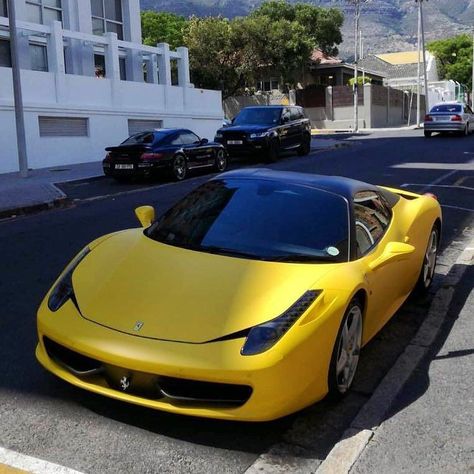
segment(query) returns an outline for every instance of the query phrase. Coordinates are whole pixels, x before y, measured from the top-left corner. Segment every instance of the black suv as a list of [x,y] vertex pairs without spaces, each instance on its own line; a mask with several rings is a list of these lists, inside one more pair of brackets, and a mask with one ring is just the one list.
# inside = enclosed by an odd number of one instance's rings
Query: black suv
[[311,128],[310,121],[306,116],[302,107],[296,106],[255,106],[242,109],[229,126],[218,130],[215,137],[215,141],[224,145],[230,156],[263,153],[267,161],[276,161],[281,150],[296,150],[299,155],[307,155],[311,148]]

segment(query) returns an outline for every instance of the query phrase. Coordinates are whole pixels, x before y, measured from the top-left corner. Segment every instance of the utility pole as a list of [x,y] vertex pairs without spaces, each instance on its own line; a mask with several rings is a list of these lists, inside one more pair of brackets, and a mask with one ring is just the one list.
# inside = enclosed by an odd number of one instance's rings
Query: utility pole
[[359,34],[360,7],[360,0],[354,0],[355,6],[354,29],[354,44],[355,48],[354,61],[354,83],[353,87],[354,105],[354,125],[353,129],[354,133],[358,133],[359,129],[358,124],[358,56]]
[[473,108],[474,110],[474,27],[473,29],[473,34],[472,32],[473,40],[473,44],[472,67],[472,76],[471,95],[471,108]]
[[9,19],[10,41],[13,85],[14,93],[14,101],[16,125],[17,143],[20,176],[24,178],[28,177],[28,166],[25,131],[23,103],[21,85],[21,76],[19,59],[18,40],[16,21],[15,0],[8,0],[8,13]]
[[428,85],[427,81],[425,44],[424,35],[423,8],[423,1],[429,1],[427,0],[415,0],[418,5],[418,35],[417,46],[418,56],[417,79],[417,127],[421,127],[421,119],[420,115],[421,103],[421,63],[421,55],[422,53],[423,63],[424,87],[425,97],[425,115],[428,111]]

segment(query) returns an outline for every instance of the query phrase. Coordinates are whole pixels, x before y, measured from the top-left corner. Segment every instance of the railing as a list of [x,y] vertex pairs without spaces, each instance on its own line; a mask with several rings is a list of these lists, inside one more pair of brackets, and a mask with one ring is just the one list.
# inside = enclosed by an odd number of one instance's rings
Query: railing
[[[155,47],[119,40],[116,33],[107,33],[101,36],[67,30],[63,29],[61,22],[57,21],[44,25],[27,22],[17,21],[17,28],[20,35],[36,42],[45,43],[47,50],[49,72],[65,74],[64,48],[74,43],[76,48],[91,48],[91,56],[95,53],[104,54],[106,77],[113,80],[120,80],[120,58],[129,57],[135,60],[135,73],[133,80],[143,81],[143,67],[146,66],[147,76],[146,82],[172,86],[171,61],[177,61],[178,85],[182,87],[193,87],[190,83],[188,49],[182,46],[175,51],[170,51],[169,44],[161,43]],[[8,38],[9,18],[0,17],[0,37]],[[91,57],[91,67],[86,75],[94,75],[93,61]]]

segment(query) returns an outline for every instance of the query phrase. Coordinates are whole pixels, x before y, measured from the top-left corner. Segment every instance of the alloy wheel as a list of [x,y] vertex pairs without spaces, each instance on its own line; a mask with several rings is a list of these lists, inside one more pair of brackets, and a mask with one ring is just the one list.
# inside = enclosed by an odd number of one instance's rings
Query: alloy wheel
[[430,237],[427,248],[425,253],[423,265],[423,283],[425,288],[428,288],[430,286],[433,279],[436,265],[437,254],[438,248],[438,233],[436,229],[433,229],[431,232]]
[[346,392],[350,387],[354,378],[358,364],[360,354],[362,337],[362,312],[360,306],[355,303],[349,310],[345,318],[339,340],[336,363],[336,376],[337,390],[342,394]]
[[225,154],[224,150],[219,150],[217,154],[216,163],[216,167],[218,171],[223,172],[227,167],[227,158]]
[[176,179],[178,180],[182,180],[185,178],[187,171],[187,166],[185,157],[181,155],[177,155],[174,160],[173,165],[173,173]]

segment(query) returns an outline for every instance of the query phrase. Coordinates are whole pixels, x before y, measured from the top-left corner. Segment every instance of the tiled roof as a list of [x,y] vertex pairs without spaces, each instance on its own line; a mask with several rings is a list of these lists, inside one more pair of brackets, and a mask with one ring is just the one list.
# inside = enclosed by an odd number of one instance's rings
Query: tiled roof
[[319,49],[315,49],[312,54],[311,59],[312,62],[317,62],[320,64],[341,64],[342,62],[343,61],[339,59],[325,54],[320,50]]
[[370,55],[359,61],[359,67],[377,72],[389,79],[412,77],[417,77],[417,62],[413,63],[391,64],[381,59],[379,54],[378,56]]

